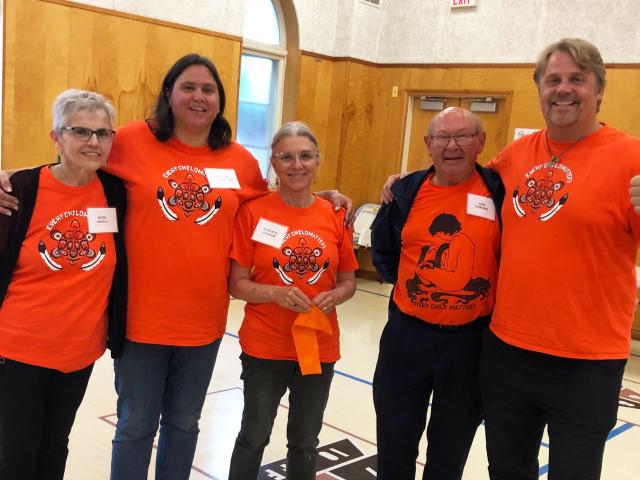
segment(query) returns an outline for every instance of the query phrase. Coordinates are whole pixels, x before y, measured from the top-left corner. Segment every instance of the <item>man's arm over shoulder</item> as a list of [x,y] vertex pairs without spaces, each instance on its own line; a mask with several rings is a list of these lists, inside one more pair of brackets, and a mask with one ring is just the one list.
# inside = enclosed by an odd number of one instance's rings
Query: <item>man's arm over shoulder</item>
[[396,201],[395,200],[390,203],[382,205],[376,216],[372,225],[372,233],[371,237],[372,247],[372,262],[378,273],[384,281],[395,284],[397,277],[400,253],[400,246],[397,240],[399,236],[397,222],[398,210]]
[[490,193],[495,205],[497,218],[502,228],[502,224],[501,213],[505,195],[505,186],[498,172],[484,166],[480,166],[479,171]]

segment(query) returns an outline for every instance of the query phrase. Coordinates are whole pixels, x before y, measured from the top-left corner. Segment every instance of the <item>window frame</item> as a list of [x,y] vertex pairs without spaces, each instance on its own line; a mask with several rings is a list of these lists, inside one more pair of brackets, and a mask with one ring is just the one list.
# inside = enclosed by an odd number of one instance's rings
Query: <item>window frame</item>
[[[267,44],[253,40],[243,38],[241,53],[241,59],[244,54],[271,59],[277,62],[277,82],[275,90],[273,128],[272,135],[281,127],[284,101],[284,89],[286,66],[286,62],[288,53],[286,47],[286,31],[283,12],[279,0],[270,0],[274,8],[278,22],[280,42],[279,46]],[[270,179],[272,167],[268,164],[265,174],[265,178]]]

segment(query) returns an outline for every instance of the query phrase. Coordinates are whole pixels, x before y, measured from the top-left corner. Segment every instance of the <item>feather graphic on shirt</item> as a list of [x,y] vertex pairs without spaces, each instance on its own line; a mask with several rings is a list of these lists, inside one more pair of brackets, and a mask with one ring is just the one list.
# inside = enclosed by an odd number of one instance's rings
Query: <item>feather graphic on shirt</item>
[[50,269],[54,271],[58,271],[62,269],[62,266],[53,260],[49,254],[43,241],[41,240],[38,245],[38,250],[40,255],[44,262]]
[[96,267],[100,263],[102,262],[105,256],[106,252],[106,246],[104,242],[103,242],[100,247],[97,255],[91,261],[86,263],[80,267],[84,271],[89,271]]
[[514,209],[518,217],[523,217],[526,215],[524,211],[520,206],[518,202],[518,197],[519,187],[516,186],[516,187],[513,193],[512,198]]
[[157,199],[160,207],[163,213],[169,221],[174,221],[178,220],[178,216],[172,211],[166,201],[164,192],[162,187],[158,187],[157,194]]
[[280,277],[281,279],[286,285],[290,285],[294,283],[293,279],[292,279],[286,275],[286,274],[281,267],[278,261],[275,257],[273,257],[273,261],[272,263],[274,268]]
[[327,259],[320,270],[313,275],[307,282],[308,285],[314,285],[320,278],[324,272],[328,267],[330,262],[329,259]]
[[203,225],[210,221],[219,211],[222,203],[222,197],[219,195],[214,204],[213,208],[203,215],[199,217],[194,222],[199,225]]

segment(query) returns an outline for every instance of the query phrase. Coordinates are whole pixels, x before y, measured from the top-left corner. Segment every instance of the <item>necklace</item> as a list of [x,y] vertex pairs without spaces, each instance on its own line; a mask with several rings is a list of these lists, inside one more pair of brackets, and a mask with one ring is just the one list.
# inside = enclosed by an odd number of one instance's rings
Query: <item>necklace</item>
[[586,136],[581,137],[576,141],[572,143],[564,149],[557,155],[553,155],[549,143],[548,136],[549,135],[545,134],[545,139],[547,151],[549,155],[549,160],[547,163],[547,167],[550,168],[557,164],[562,156],[571,149],[582,141]]

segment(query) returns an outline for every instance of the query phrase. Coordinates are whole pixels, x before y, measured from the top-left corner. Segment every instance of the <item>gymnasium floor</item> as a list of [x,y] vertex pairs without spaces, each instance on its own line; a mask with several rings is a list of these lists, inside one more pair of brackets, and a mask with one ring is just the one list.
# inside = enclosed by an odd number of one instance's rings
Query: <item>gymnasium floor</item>
[[[390,286],[359,279],[355,298],[338,309],[342,333],[342,359],[338,362],[320,441],[319,479],[367,480],[375,478],[375,417],[371,397],[371,385],[377,354],[379,336],[386,320],[386,309]],[[242,409],[242,384],[240,380],[239,344],[236,336],[242,317],[242,302],[233,300],[231,306],[227,332],[223,340],[200,425],[201,433],[192,472],[191,479],[226,479],[229,459],[239,426]],[[108,480],[111,442],[116,421],[112,363],[107,354],[97,362],[85,399],[79,411],[71,438],[66,480]],[[619,410],[618,423],[611,433],[605,455],[602,480],[637,480],[640,469],[638,450],[640,443],[640,342],[634,342],[633,353],[626,370],[622,395],[629,399]],[[275,425],[271,443],[265,451],[261,479],[283,479],[282,461],[286,454],[285,430],[287,411],[285,396]],[[483,427],[479,427],[464,475],[465,480],[487,480]],[[543,444],[541,451],[541,479],[546,479],[547,446]],[[416,478],[421,478],[425,444],[422,444]]]

